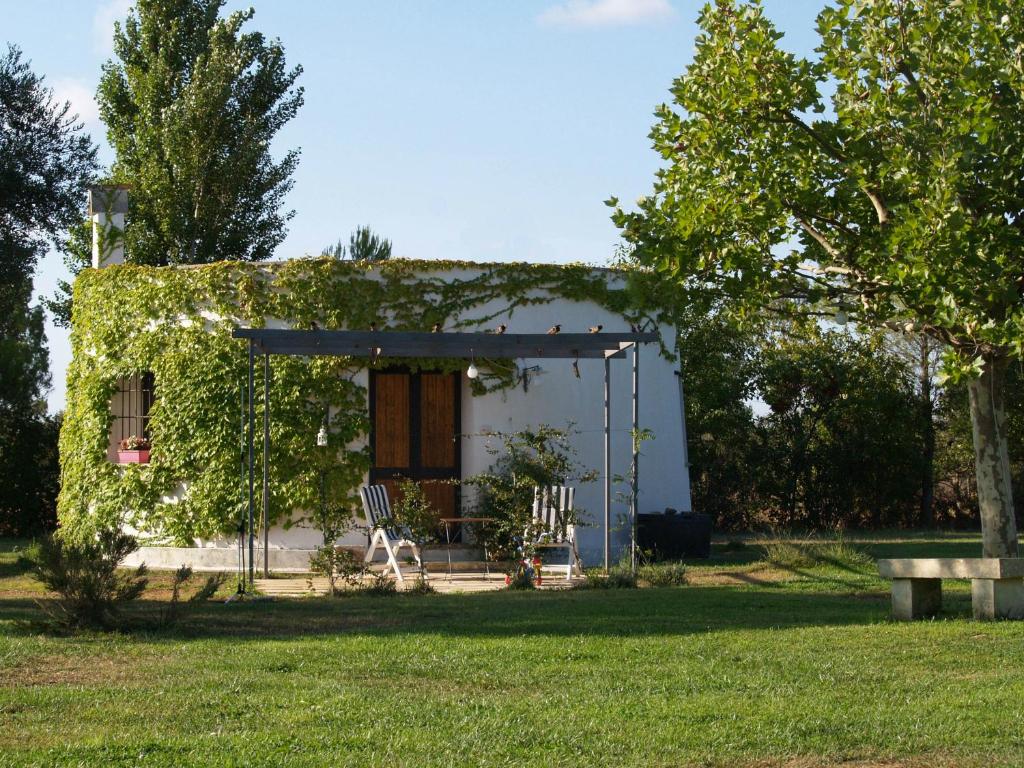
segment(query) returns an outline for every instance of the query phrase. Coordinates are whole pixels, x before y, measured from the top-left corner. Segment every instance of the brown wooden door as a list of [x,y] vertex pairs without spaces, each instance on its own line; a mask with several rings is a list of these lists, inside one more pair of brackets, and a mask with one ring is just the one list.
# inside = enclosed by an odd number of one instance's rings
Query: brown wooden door
[[458,516],[458,487],[449,481],[458,479],[460,470],[459,415],[460,379],[457,373],[415,372],[388,369],[383,371],[371,371],[370,392],[371,443],[373,459],[370,475],[370,482],[384,484],[392,501],[398,499],[398,484],[403,477],[418,481],[440,517]]

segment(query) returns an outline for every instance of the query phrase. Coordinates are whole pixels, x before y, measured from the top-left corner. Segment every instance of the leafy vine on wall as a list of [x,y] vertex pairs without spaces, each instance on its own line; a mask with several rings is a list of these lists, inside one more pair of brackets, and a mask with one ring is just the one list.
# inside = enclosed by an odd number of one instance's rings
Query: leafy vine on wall
[[[163,542],[185,544],[233,532],[243,510],[243,403],[247,366],[247,346],[230,335],[235,326],[263,327],[271,318],[296,328],[370,328],[428,331],[437,323],[447,331],[479,329],[518,309],[563,298],[594,302],[633,323],[670,318],[672,301],[648,272],[631,273],[624,286],[609,285],[608,273],[584,265],[480,264],[463,262],[394,260],[373,265],[322,258],[255,264],[224,262],[202,266],[165,268],[124,265],[84,270],[75,283],[67,405],[60,438],[62,484],[57,513],[66,536],[87,535],[99,526],[127,523]],[[355,378],[367,361],[340,357],[274,357],[271,388],[270,509],[272,523],[292,524],[316,504],[322,478],[332,499],[358,508],[357,490],[369,466],[367,391]],[[111,399],[119,377],[150,370],[155,376],[158,395],[148,424],[153,444],[150,465],[117,466],[107,459]],[[474,394],[514,384],[512,361],[477,361],[490,376],[474,383]],[[454,371],[464,368],[463,360],[402,359],[404,365]],[[319,429],[329,408],[330,452],[318,449],[310,438]],[[256,378],[257,423],[263,410],[262,379]],[[373,365],[381,368],[398,361],[384,357]],[[257,440],[257,466],[261,465],[261,441]]]

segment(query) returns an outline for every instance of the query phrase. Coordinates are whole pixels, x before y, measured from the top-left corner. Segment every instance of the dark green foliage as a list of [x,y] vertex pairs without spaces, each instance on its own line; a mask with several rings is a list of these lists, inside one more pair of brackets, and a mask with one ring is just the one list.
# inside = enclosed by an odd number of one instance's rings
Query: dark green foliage
[[0,486],[0,536],[19,537],[41,536],[56,528],[56,508],[60,474],[59,467],[58,444],[61,416],[40,414],[33,418],[0,420],[0,476],[3,480]]
[[255,261],[268,259],[286,234],[285,223],[294,213],[280,211],[298,161],[298,150],[288,151],[279,162],[271,158],[270,145],[281,128],[294,117],[303,101],[302,89],[294,86],[302,68],[287,69],[282,44],[257,32],[242,32],[243,26],[254,17],[251,9],[219,17],[224,0],[138,0],[124,23],[115,26],[114,59],[105,63],[98,93],[100,112],[116,155],[112,180],[132,185],[131,204],[125,231],[127,258],[134,263],[158,265],[209,262],[226,259]]
[[110,630],[118,626],[124,604],[138,598],[146,588],[148,581],[144,564],[131,571],[118,570],[118,566],[125,557],[138,549],[138,543],[132,536],[113,529],[103,529],[90,539],[72,540],[57,536],[46,537],[31,548],[27,556],[32,565],[32,574],[48,590],[57,594],[56,600],[39,602],[52,626],[59,629],[77,629],[84,628]]
[[79,219],[84,191],[96,168],[95,148],[68,104],[55,102],[42,78],[33,73],[17,48],[10,45],[0,59],[0,479],[0,535],[34,535],[53,528],[57,482],[55,459],[57,422],[46,415],[44,396],[50,382],[42,309],[31,305],[33,275],[39,256]]
[[[6,54],[0,57],[0,206],[0,239],[5,268],[17,267],[22,274],[31,275],[41,250],[79,220],[86,185],[96,170],[96,149],[68,104],[56,102],[42,78],[33,73],[17,47],[8,44]],[[12,245],[21,248],[11,265],[6,264]],[[5,274],[0,286],[10,286],[10,274]]]
[[716,520],[735,520],[737,511],[750,504],[757,468],[751,463],[750,450],[756,420],[748,400],[753,396],[753,377],[758,338],[758,328],[741,328],[727,316],[722,307],[705,296],[703,300],[683,303],[679,308],[676,323],[679,330],[679,356],[684,385],[692,503],[695,510],[709,514]]
[[802,330],[799,338],[776,337],[761,350],[754,384],[771,411],[758,422],[755,450],[762,457],[755,486],[761,501],[762,522],[815,529],[901,525],[914,521],[921,469],[921,442],[912,385],[905,367],[876,343],[840,333],[820,331],[814,326]]
[[359,261],[376,262],[391,259],[392,251],[391,241],[372,232],[369,226],[360,226],[351,234],[347,246],[341,239],[334,244],[323,249],[322,255],[326,257]]

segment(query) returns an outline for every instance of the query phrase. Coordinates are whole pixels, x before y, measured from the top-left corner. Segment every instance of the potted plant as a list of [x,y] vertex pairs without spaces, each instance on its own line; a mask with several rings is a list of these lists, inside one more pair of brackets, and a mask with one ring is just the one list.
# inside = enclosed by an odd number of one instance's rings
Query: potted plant
[[119,464],[144,464],[149,463],[151,444],[148,438],[141,436],[133,435],[119,442],[118,458]]

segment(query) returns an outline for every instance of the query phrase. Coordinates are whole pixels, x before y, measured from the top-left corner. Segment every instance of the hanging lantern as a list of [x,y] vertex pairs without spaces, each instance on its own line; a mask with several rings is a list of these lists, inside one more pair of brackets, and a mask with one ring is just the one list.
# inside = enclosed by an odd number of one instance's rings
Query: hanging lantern
[[467,369],[466,374],[469,379],[474,379],[478,378],[479,374],[479,370],[475,364],[476,363],[472,361]]
[[322,448],[328,446],[328,434],[327,430],[326,425],[322,425],[317,435],[317,446]]

